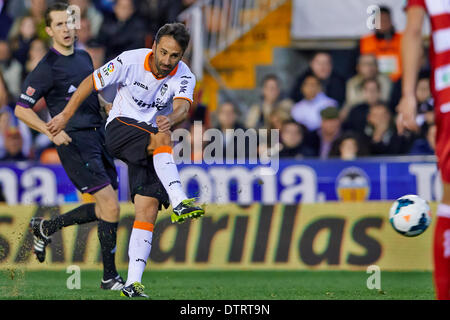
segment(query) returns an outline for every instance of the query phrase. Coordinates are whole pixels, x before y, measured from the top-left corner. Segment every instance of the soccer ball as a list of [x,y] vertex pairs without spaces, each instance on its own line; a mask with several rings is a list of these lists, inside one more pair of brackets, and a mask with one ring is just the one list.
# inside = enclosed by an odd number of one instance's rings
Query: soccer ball
[[420,235],[427,229],[431,222],[431,211],[428,202],[416,195],[406,195],[397,199],[390,208],[389,219],[392,226],[398,233],[408,237],[412,237]]

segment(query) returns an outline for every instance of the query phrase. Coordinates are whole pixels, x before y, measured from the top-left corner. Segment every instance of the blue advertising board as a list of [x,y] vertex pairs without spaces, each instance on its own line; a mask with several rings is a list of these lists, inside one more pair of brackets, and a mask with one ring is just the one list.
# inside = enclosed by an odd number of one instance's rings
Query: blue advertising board
[[[416,194],[428,200],[439,200],[441,196],[441,185],[434,157],[399,157],[397,158],[371,158],[354,161],[326,160],[280,160],[276,169],[265,165],[249,164],[237,165],[203,164],[182,164],[178,165],[182,182],[189,196],[198,197],[201,203],[220,203],[237,202],[244,205],[259,202],[267,204],[276,203],[308,203],[328,201],[338,201],[393,200],[405,194]],[[57,165],[43,165],[30,162],[0,163],[0,181],[7,204],[60,204],[80,201],[80,195],[70,181],[62,167]],[[127,168],[122,162],[116,161],[119,177],[119,201],[129,201]]]

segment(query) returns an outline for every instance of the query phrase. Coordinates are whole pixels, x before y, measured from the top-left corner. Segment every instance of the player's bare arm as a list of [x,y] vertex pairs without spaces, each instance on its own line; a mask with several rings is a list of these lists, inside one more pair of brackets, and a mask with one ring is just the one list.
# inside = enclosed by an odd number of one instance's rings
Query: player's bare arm
[[156,123],[160,132],[168,132],[172,126],[177,124],[183,121],[187,117],[190,106],[190,102],[184,99],[175,99],[173,102],[173,112],[168,116],[156,116]]
[[26,124],[31,128],[39,132],[44,134],[54,143],[58,146],[63,145],[61,144],[68,145],[72,140],[70,137],[65,131],[60,131],[57,135],[52,135],[50,131],[48,130],[45,122],[41,120],[38,116],[32,109],[23,107],[19,105],[16,105],[15,112],[16,117],[18,118]]
[[57,115],[50,121],[46,125],[51,134],[54,135],[58,134],[60,131],[64,129],[70,119],[75,113],[84,100],[89,96],[94,89],[94,85],[91,74],[83,80],[78,88],[74,93],[66,106],[62,112]]
[[424,19],[425,13],[424,9],[418,6],[413,6],[407,10],[407,24],[403,35],[402,46],[402,61],[403,65],[402,86],[402,97],[397,107],[398,115],[396,122],[399,134],[403,134],[407,130],[417,131],[418,127],[415,120],[416,116],[416,105],[415,90],[420,63],[420,58],[422,50],[422,26]]

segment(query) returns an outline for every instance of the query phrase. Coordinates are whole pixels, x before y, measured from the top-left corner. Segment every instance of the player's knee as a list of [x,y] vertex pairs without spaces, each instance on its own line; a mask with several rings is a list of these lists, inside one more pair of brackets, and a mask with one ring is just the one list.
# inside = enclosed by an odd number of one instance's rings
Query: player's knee
[[119,220],[120,212],[120,206],[117,200],[117,199],[112,198],[114,199],[109,199],[101,203],[101,216],[102,220],[110,221],[111,222],[115,222]]
[[135,208],[136,220],[144,222],[155,223],[158,211],[159,202],[157,199],[153,198],[146,197],[145,201],[137,201],[136,196],[135,199]]
[[160,147],[165,146],[172,146],[171,136],[170,133],[165,133],[159,132],[158,134],[152,135],[150,143],[147,148],[148,155],[152,155],[154,151],[155,150]]

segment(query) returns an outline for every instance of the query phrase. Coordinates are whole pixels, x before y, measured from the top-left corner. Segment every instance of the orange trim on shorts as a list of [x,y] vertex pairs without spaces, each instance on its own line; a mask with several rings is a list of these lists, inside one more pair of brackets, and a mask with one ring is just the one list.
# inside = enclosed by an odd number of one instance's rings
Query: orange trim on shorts
[[152,232],[153,232],[154,226],[152,223],[139,221],[135,220],[133,226],[133,228],[145,230]]
[[157,148],[153,151],[153,155],[155,155],[159,153],[167,153],[171,154],[172,152],[172,148],[169,146],[161,146]]
[[120,122],[128,126],[132,126],[142,130],[150,134],[155,134],[145,129],[133,124],[127,123],[120,119],[116,117],[115,119],[116,119]]

